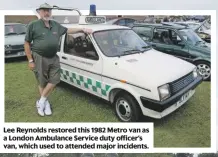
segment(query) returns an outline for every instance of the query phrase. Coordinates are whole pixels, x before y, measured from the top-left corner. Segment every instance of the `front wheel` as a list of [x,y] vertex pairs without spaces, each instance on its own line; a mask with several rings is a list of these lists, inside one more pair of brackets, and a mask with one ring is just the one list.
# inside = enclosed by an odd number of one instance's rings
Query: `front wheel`
[[140,118],[142,114],[141,115],[141,110],[138,104],[134,98],[130,94],[126,93],[120,93],[122,94],[118,94],[115,99],[114,104],[116,114],[120,121],[125,122],[137,122]]
[[196,63],[197,69],[198,72],[201,77],[202,77],[204,81],[209,81],[211,77],[211,67],[210,63],[204,61],[200,61]]

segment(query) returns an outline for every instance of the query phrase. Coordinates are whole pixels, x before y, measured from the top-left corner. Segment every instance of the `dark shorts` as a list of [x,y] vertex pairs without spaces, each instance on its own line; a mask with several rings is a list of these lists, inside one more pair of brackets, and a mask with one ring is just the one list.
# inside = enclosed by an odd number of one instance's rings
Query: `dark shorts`
[[50,83],[55,85],[59,83],[60,81],[60,64],[59,57],[57,55],[51,58],[47,58],[40,55],[34,52],[32,53],[35,65],[35,67],[33,71],[40,86],[43,88],[48,84],[46,83]]

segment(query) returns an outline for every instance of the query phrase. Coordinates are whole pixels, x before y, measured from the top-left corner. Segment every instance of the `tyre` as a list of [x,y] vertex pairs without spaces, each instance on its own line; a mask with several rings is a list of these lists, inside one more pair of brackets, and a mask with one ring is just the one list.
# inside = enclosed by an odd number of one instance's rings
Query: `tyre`
[[209,62],[203,61],[199,61],[194,64],[197,66],[197,70],[199,75],[202,76],[203,80],[205,81],[209,81],[211,78],[211,66]]
[[116,114],[120,121],[125,122],[135,122],[139,121],[139,120],[141,116],[142,115],[141,110],[136,100],[129,94],[125,92],[121,92],[123,93],[120,93],[115,97],[114,106]]

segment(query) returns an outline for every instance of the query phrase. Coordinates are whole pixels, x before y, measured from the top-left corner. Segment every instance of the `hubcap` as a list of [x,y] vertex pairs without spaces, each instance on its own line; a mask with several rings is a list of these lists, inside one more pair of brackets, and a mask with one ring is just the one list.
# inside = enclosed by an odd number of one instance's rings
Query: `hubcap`
[[204,64],[201,64],[197,65],[198,72],[203,78],[205,80],[210,77],[211,73],[211,69],[208,65]]
[[131,117],[132,112],[131,114],[131,108],[129,104],[126,100],[122,99],[121,99],[117,101],[116,106],[116,110],[119,117],[124,121],[129,121]]

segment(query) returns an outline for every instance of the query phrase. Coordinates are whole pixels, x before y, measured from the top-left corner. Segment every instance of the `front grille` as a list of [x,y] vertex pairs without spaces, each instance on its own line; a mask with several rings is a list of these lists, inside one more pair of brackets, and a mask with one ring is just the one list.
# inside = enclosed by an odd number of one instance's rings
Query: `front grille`
[[14,50],[20,49],[24,49],[24,44],[20,45],[13,45],[10,47]]
[[192,72],[187,75],[171,83],[170,84],[171,95],[173,95],[184,88],[192,82],[194,81],[193,73]]
[[24,44],[20,45],[11,45],[11,46],[9,49],[5,49],[5,53],[6,55],[17,54],[19,52],[23,52],[24,50]]

